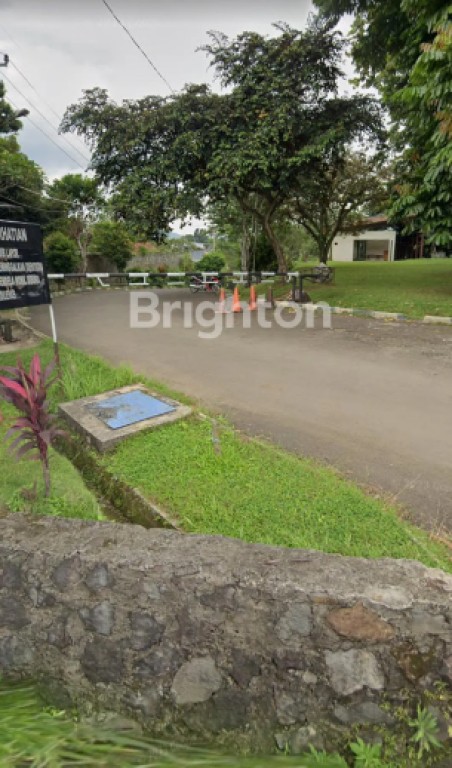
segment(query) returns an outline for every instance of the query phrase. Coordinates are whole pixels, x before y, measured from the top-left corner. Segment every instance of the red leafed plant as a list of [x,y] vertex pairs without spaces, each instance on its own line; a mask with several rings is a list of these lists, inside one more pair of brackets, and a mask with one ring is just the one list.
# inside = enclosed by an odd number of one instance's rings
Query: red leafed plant
[[14,406],[21,414],[5,435],[5,439],[15,436],[9,447],[21,458],[30,452],[29,458],[33,460],[40,460],[42,465],[46,497],[50,495],[50,480],[49,449],[54,438],[63,433],[55,425],[55,417],[49,413],[48,390],[56,380],[52,375],[57,362],[53,361],[43,370],[39,356],[35,354],[31,362],[29,372],[27,372],[20,357],[15,367],[0,366],[0,372],[9,375],[0,375],[0,398]]

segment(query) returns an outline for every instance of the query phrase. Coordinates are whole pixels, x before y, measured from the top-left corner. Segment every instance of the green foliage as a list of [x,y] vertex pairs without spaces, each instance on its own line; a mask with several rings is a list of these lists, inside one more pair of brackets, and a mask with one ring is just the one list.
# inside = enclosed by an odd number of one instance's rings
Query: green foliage
[[[301,547],[364,557],[405,557],[419,560],[427,565],[450,570],[450,559],[445,548],[432,542],[427,534],[406,524],[389,505],[369,497],[358,487],[312,461],[298,458],[271,445],[243,438],[225,422],[219,425],[220,454],[214,450],[214,428],[211,421],[194,418],[137,436],[118,447],[114,454],[99,458],[108,470],[172,512],[186,531],[233,536],[247,541],[294,547]],[[184,400],[184,398],[138,376],[125,367],[115,368],[104,361],[61,345],[64,390],[56,393],[54,402],[91,395],[142,381],[155,391]],[[44,342],[38,349],[44,361],[52,357],[52,345]],[[159,473],[151,472],[150,467],[159,465]],[[23,353],[24,362],[31,355]]]
[[5,98],[6,92],[4,82],[0,80],[0,134],[17,133],[22,126],[21,121],[15,116],[15,111]]
[[[253,267],[258,271],[278,271],[278,263],[273,248],[263,233],[260,233],[256,238],[252,247],[251,262]],[[280,234],[281,241],[283,241],[283,235]]]
[[127,263],[132,256],[132,244],[127,230],[125,226],[122,222],[110,221],[99,221],[93,225],[92,232],[92,239],[90,247],[91,252],[102,257],[107,260],[111,261],[120,271],[124,269]]
[[56,231],[47,236],[44,240],[44,251],[49,271],[55,273],[73,273],[78,269],[80,259],[77,248],[73,240],[62,232]]
[[355,742],[351,743],[350,748],[355,757],[354,762],[356,768],[382,768],[382,746],[379,744],[366,744],[360,737]]
[[205,47],[219,78],[228,89],[221,95],[215,94],[205,85],[191,85],[178,94],[165,99],[154,96],[117,106],[101,88],[87,91],[80,103],[68,107],[63,123],[63,130],[79,132],[92,144],[93,166],[102,182],[117,186],[113,204],[120,215],[157,241],[162,241],[175,219],[201,215],[208,204],[233,200],[245,218],[251,216],[258,221],[272,247],[280,269],[285,270],[287,264],[283,249],[274,227],[275,216],[291,199],[302,191],[307,177],[317,172],[320,162],[335,168],[353,143],[381,138],[381,119],[378,104],[366,95],[338,96],[342,42],[329,26],[316,23],[301,32],[281,24],[272,38],[246,31],[233,40],[219,34],[210,34],[210,43]]
[[416,730],[410,740],[416,745],[419,759],[423,757],[425,753],[428,753],[433,750],[442,747],[437,738],[438,730],[438,724],[436,718],[428,709],[418,705],[417,710],[416,717],[409,721],[409,725]]
[[449,8],[429,19],[427,23],[428,36],[433,40],[422,44],[422,51],[410,72],[408,83],[393,99],[399,111],[405,115],[405,129],[399,132],[398,142],[408,146],[401,155],[399,166],[404,174],[403,182],[397,186],[393,212],[409,221],[408,230],[422,228],[427,240],[441,248],[452,250],[452,18]]
[[366,215],[377,213],[384,208],[388,197],[388,191],[385,182],[386,171],[380,153],[368,158],[365,153],[351,152],[332,162],[328,159],[318,162],[312,174],[305,178],[301,187],[290,203],[293,218],[299,222],[311,236],[314,241],[321,261],[326,263],[332,243],[338,232],[352,231]]
[[451,189],[452,185],[452,23],[449,0],[384,0],[378,3],[371,0],[314,0],[323,16],[335,22],[342,14],[351,13],[355,15],[351,37],[354,62],[364,83],[378,88],[392,119],[391,137],[396,156],[394,200],[391,209],[392,215],[404,220],[408,230],[422,229],[432,244],[451,249],[452,239]]
[[189,255],[185,254],[179,259],[179,269],[183,272],[191,272],[195,271],[195,265],[192,259]]
[[24,154],[20,150],[18,142],[15,136],[0,137],[0,202],[11,205],[10,209],[2,209],[2,217],[45,224],[51,215],[45,200],[42,196],[44,181],[44,177],[42,169]]
[[53,225],[60,230],[64,230],[76,243],[80,253],[81,267],[82,272],[86,272],[88,250],[92,237],[93,224],[99,217],[104,201],[99,188],[98,180],[79,174],[68,174],[54,181],[48,188],[49,197],[53,205],[57,206],[61,216]]
[[220,253],[214,252],[205,255],[202,259],[197,262],[195,266],[197,271],[214,272],[220,272],[224,269],[225,265],[225,259]]
[[329,754],[324,751],[319,751],[311,747],[310,752],[299,759],[303,761],[302,762],[299,768],[347,768],[347,764],[341,756],[337,754]]
[[86,210],[101,205],[102,199],[97,180],[78,173],[71,173],[53,181],[48,190],[50,195],[62,201],[69,216],[78,217],[82,216]]
[[[54,451],[50,450],[50,464],[53,481],[51,495],[45,499],[43,478],[38,464],[21,461],[12,462],[11,457],[2,439],[14,417],[14,412],[11,406],[2,404],[3,422],[0,426],[0,509],[4,507],[13,512],[30,512],[34,514],[99,520],[101,515],[97,500],[86,488],[80,476],[69,461]],[[15,356],[8,354],[6,362],[13,362]],[[50,350],[45,349],[47,360],[51,357]]]
[[[34,686],[29,683],[6,683],[0,681],[0,761],[3,768],[15,768],[20,765],[36,768],[54,768],[78,766],[105,766],[121,768],[175,768],[180,765],[189,768],[299,768],[345,768],[348,764],[338,753],[331,754],[311,748],[309,753],[293,757],[289,755],[279,756],[270,755],[245,757],[239,754],[229,755],[199,746],[195,747],[155,740],[142,734],[141,730],[131,724],[127,727],[114,717],[105,717],[102,713],[85,720],[77,713],[66,712],[53,706],[44,706]],[[425,768],[435,764],[413,754],[384,754],[388,733],[382,737],[382,744],[367,744],[360,738],[350,744],[350,750],[353,754],[353,768]],[[438,761],[445,757],[444,752],[437,750]]]
[[14,452],[16,459],[22,459],[25,455],[28,459],[41,462],[45,486],[45,495],[50,496],[51,478],[49,460],[49,450],[55,440],[61,433],[55,422],[55,416],[49,413],[49,393],[52,386],[56,384],[57,377],[53,375],[57,360],[53,360],[43,369],[39,355],[35,354],[32,359],[28,371],[19,357],[15,366],[0,366],[0,399],[14,407],[18,416],[7,432],[5,438],[14,438],[8,447]]

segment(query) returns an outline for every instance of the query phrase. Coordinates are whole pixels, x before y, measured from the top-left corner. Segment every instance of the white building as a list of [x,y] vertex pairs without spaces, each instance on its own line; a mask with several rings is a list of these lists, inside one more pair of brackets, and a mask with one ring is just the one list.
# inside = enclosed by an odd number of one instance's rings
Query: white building
[[363,224],[367,227],[358,233],[338,234],[332,244],[330,257],[332,261],[394,261],[396,257],[396,248],[397,234],[396,230],[388,226],[386,217],[380,216],[367,218]]

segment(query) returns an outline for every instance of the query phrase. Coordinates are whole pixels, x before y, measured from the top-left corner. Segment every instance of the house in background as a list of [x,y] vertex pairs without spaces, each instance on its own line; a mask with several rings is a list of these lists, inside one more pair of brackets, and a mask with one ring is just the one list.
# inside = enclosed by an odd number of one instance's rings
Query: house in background
[[360,231],[339,234],[335,237],[331,248],[330,257],[332,261],[391,261],[404,259],[421,258],[426,255],[423,235],[419,232],[408,235],[401,235],[395,227],[389,226],[387,216],[380,215],[369,217],[364,220]]

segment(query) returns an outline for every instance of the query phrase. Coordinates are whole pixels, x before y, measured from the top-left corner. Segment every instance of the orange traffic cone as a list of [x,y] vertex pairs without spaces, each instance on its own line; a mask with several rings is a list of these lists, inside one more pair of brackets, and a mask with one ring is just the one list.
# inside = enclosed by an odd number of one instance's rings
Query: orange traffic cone
[[250,311],[257,310],[256,291],[254,285],[251,285],[250,290],[249,309]]
[[232,312],[234,313],[243,311],[241,306],[238,288],[239,287],[235,286],[233,296]]
[[218,308],[216,309],[216,313],[227,313],[225,292],[224,288],[220,288],[220,295],[218,304]]

